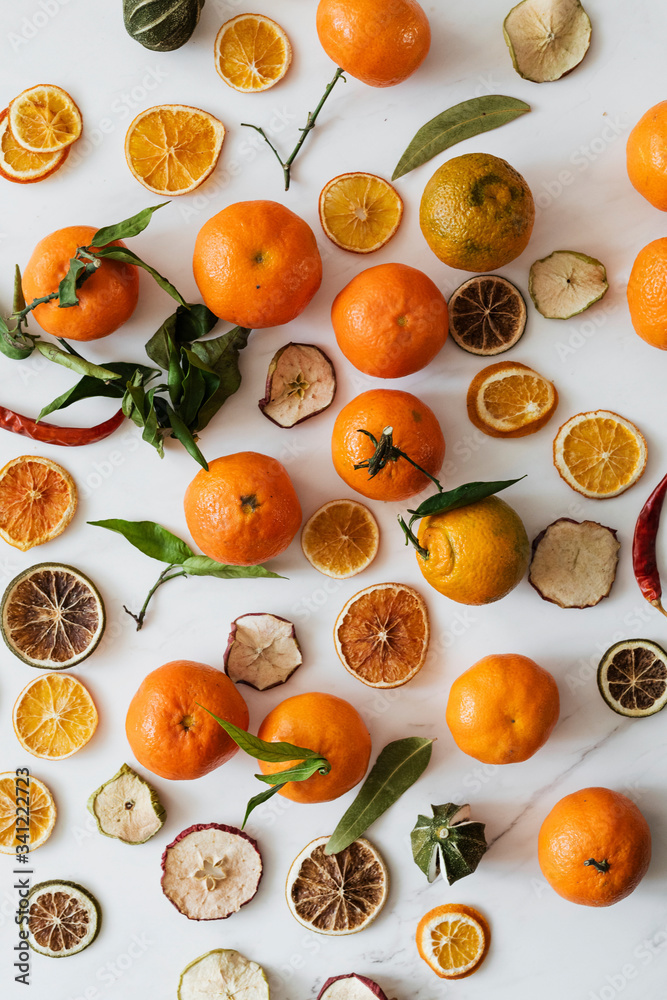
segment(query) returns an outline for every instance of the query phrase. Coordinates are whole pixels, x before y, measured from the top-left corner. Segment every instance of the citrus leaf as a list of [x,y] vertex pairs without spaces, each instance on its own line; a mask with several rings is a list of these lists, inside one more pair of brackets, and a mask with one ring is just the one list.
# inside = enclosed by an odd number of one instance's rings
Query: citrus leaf
[[163,405],[168,417],[174,436],[179,440],[186,450],[204,470],[208,471],[208,464],[206,460],[198,447],[191,431],[174,409],[163,401]]
[[38,420],[42,419],[50,413],[67,407],[81,400],[98,397],[109,398],[122,398],[125,392],[125,383],[133,378],[135,372],[139,372],[145,382],[154,377],[157,373],[155,369],[122,362],[113,362],[104,366],[105,370],[112,371],[119,375],[123,381],[122,386],[119,381],[109,382],[89,376],[85,376],[71,388],[41,409]]
[[166,206],[169,201],[147,208],[119,223],[101,228],[96,232],[91,240],[90,246],[99,249],[114,241],[130,238],[142,232],[150,223],[153,213],[160,208]]
[[241,827],[243,830],[250,815],[256,807],[271,798],[276,794],[284,787],[286,783],[281,783],[275,785],[251,798],[248,802],[245,815]]
[[164,290],[176,301],[181,305],[187,307],[187,304],[178,290],[165,278],[150,265],[145,262],[132,251],[125,247],[106,246],[95,251],[95,256],[99,258],[106,258],[141,267],[151,275],[160,287]]
[[202,404],[197,417],[196,430],[203,430],[227,399],[237,391],[241,383],[241,375],[239,365],[239,355],[241,350],[246,347],[251,330],[249,328],[235,327],[219,337],[210,340],[197,342],[192,345],[191,351],[210,371],[220,378],[219,388]]
[[58,301],[59,308],[64,308],[78,306],[79,302],[77,294],[77,280],[81,272],[85,270],[87,265],[85,261],[77,258],[71,258],[69,262],[69,267],[65,277],[59,282]]
[[10,333],[9,328],[5,320],[0,317],[0,352],[12,360],[24,360],[32,354],[36,345],[36,340],[27,334],[14,334]]
[[420,128],[401,157],[392,176],[393,181],[426,162],[439,153],[460,142],[508,123],[531,110],[529,105],[518,99],[501,95],[487,95],[462,102],[448,109],[435,117]]
[[435,494],[422,502],[416,510],[407,510],[411,515],[409,522],[409,528],[413,525],[415,521],[427,516],[435,515],[466,506],[497,493],[520,481],[525,475],[519,478],[505,481],[485,482],[473,482],[462,485],[452,490]]
[[184,306],[179,305],[176,311],[167,318],[146,345],[145,349],[150,359],[167,371],[169,365],[169,346],[172,341],[177,345],[187,345],[209,333],[218,322],[218,317],[201,303],[189,303]]
[[53,344],[44,341],[40,341],[35,344],[38,351],[49,360],[72,370],[82,375],[87,375],[105,381],[112,381],[122,377],[110,369],[92,363],[78,356],[63,351]]
[[96,521],[88,521],[92,525],[102,527],[120,534],[135,547],[148,556],[172,565],[179,565],[185,562],[193,553],[189,546],[182,540],[162,526],[151,521],[129,521],[121,519],[107,519]]
[[324,758],[316,751],[284,742],[267,742],[227,721],[220,718],[204,706],[200,705],[208,714],[212,716],[242,750],[256,759],[271,763],[310,760],[317,760],[320,767]]
[[194,576],[210,576],[225,579],[254,578],[285,578],[261,565],[249,566],[241,566],[222,564],[206,556],[192,555],[181,564],[187,575]]
[[364,834],[367,829],[421,776],[430,761],[434,739],[408,737],[388,744],[381,752],[355,799],[341,819],[325,847],[325,854],[329,855],[339,853]]
[[280,784],[284,784],[291,781],[301,781],[306,780],[317,772],[325,775],[331,772],[331,764],[324,757],[317,757],[315,758],[310,758],[291,768],[271,774],[255,774],[255,777],[264,782],[271,785]]

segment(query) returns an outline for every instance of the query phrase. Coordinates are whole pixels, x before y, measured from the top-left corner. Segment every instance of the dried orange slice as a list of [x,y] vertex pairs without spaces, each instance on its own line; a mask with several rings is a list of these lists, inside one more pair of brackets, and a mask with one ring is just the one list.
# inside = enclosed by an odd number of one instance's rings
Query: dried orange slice
[[218,160],[225,135],[224,125],[212,115],[197,108],[180,105],[161,105],[142,111],[129,126],[125,141],[125,154],[128,165],[135,178],[149,190],[157,194],[175,196],[189,193],[203,183],[213,170]]
[[45,84],[31,87],[12,100],[9,106],[9,127],[17,142],[27,150],[36,153],[50,153],[63,150],[79,138],[82,131],[82,118],[79,109],[69,94],[61,88],[54,85]]
[[558,403],[558,394],[552,382],[530,368],[520,363],[500,362],[484,368],[473,379],[468,390],[467,399],[468,414],[472,423],[486,434],[495,437],[520,437],[537,432],[550,420]]
[[329,181],[322,190],[319,200],[319,211],[321,223],[326,235],[336,246],[353,253],[371,253],[383,247],[395,234],[401,222],[403,211],[403,202],[394,187],[382,178],[369,173],[353,172],[340,175]]
[[[52,794],[43,782],[33,776],[22,778],[13,771],[0,773],[0,853],[16,855],[16,845],[23,843],[32,851],[43,845],[52,833],[55,824],[57,812]],[[24,826],[21,817],[26,817],[26,812],[29,814],[29,826]],[[19,807],[27,811],[21,814]]]
[[37,757],[52,760],[59,760],[70,756],[85,746],[93,735],[97,726],[98,716],[94,702],[84,685],[70,674],[53,672],[41,676],[29,683],[18,696],[13,711],[13,724],[17,738],[25,750]]
[[11,460],[0,471],[0,537],[13,546],[23,551],[49,541],[62,533],[73,517],[77,504],[77,493],[75,484],[68,472],[55,462],[43,457],[23,455]]
[[32,183],[40,181],[48,177],[63,165],[69,153],[69,148],[51,153],[34,153],[27,150],[18,143],[9,127],[8,108],[0,113],[0,175],[7,180],[17,183]]
[[416,939],[419,955],[441,979],[459,979],[467,977],[476,971],[486,956],[490,942],[490,928],[484,917],[472,907],[456,904],[446,904],[429,911],[421,920],[417,929]]
[[284,77],[291,63],[292,49],[288,36],[279,24],[266,16],[254,14],[241,14],[222,24],[215,41],[215,64],[217,72],[226,84],[238,91],[246,93],[257,93],[271,88]]
[[644,437],[637,427],[628,420],[611,411],[597,410],[577,414],[568,420],[559,430],[553,445],[554,463],[561,477],[576,491],[589,498],[602,499],[617,496],[635,484],[644,473],[647,457],[647,445]]
[[346,579],[356,575],[369,566],[377,554],[379,543],[379,529],[376,519],[366,506],[354,500],[332,500],[320,507],[307,521],[302,532],[301,543],[304,554],[313,567],[323,574],[336,579]]
[[402,584],[386,583],[371,586],[353,596],[345,605],[339,615],[334,628],[335,645],[342,663],[349,672],[371,688],[393,688],[403,685],[413,678],[422,667],[427,654],[430,632],[427,608],[420,594],[411,587]]

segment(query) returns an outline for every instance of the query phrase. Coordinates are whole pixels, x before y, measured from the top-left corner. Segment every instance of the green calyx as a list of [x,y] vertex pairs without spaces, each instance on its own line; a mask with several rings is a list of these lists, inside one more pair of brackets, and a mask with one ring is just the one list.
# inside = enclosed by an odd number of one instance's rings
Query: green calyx
[[430,884],[442,874],[450,885],[475,871],[487,849],[484,824],[470,819],[470,805],[447,804],[432,806],[433,817],[419,815],[415,826],[411,832],[411,842],[414,861],[426,876]]
[[598,873],[603,874],[607,873],[610,869],[610,864],[607,859],[603,859],[602,861],[598,861],[592,858],[584,861],[584,866],[591,866],[595,868]]

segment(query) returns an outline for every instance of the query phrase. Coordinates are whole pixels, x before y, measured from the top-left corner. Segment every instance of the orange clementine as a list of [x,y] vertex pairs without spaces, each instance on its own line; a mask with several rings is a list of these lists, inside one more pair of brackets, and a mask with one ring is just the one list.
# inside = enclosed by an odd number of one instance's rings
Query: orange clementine
[[488,655],[467,670],[454,681],[450,690],[446,712],[446,721],[457,745],[465,753],[487,764],[509,764],[526,760],[545,744],[558,720],[560,707],[558,687],[552,675],[528,657],[516,654]]
[[626,156],[628,176],[635,189],[655,207],[663,211],[667,211],[667,101],[663,101],[648,110],[634,127],[629,135],[626,148]]
[[428,54],[431,37],[429,21],[424,11],[415,0],[319,0],[316,22],[319,39],[328,56],[347,73],[373,87],[386,87],[401,83],[419,67]]
[[624,795],[603,787],[589,787],[565,796],[555,805],[542,824],[538,839],[538,860],[544,876],[556,892],[571,902],[591,906],[608,906],[622,900],[635,889],[647,871],[651,856],[651,835],[647,821],[636,805]]
[[420,270],[404,264],[387,263],[368,268],[357,275],[338,293],[332,305],[331,316],[334,332],[341,351],[358,370],[370,375],[383,378],[401,377],[415,372],[426,366],[436,355],[444,344],[448,333],[448,313],[445,298],[432,280]]
[[[331,763],[331,771],[325,775],[317,773],[304,781],[287,783],[279,794],[296,802],[313,803],[333,800],[353,788],[365,775],[370,758],[371,738],[361,716],[350,703],[333,695],[316,691],[290,697],[278,704],[266,717],[259,728],[258,737],[268,742],[284,742],[317,751]],[[298,761],[271,763],[259,761],[263,774],[271,774],[288,768]]]
[[433,476],[437,476],[443,462],[445,451],[445,441],[436,416],[428,406],[412,394],[400,390],[376,389],[360,394],[343,408],[336,419],[332,434],[332,457],[335,470],[348,485],[362,495],[372,499],[391,501],[405,500],[424,489],[429,483],[428,477],[403,458],[390,456],[374,477],[369,478],[369,468],[354,468],[360,463],[370,461],[376,452],[376,446],[363,430],[371,433],[379,443],[386,429],[390,429],[393,445],[403,451],[415,462]]
[[247,729],[249,716],[245,701],[234,684],[225,673],[205,664],[188,660],[174,660],[147,674],[130,703],[126,719],[126,734],[133,753],[140,764],[159,776],[174,780],[197,778],[222,765],[236,754],[238,747],[222,728],[205,709],[243,729]]
[[187,488],[184,500],[185,517],[192,537],[206,555],[220,562],[235,565],[255,565],[280,554],[287,548],[301,525],[302,515],[301,507],[292,482],[283,465],[275,459],[256,452],[240,452],[210,461],[208,471],[201,470]]
[[653,241],[643,248],[636,257],[628,282],[627,296],[631,320],[636,333],[650,345],[663,350],[667,350],[667,238],[664,237]]
[[322,276],[322,263],[313,231],[304,220],[284,206],[272,201],[258,200],[232,204],[207,221],[197,235],[193,260],[194,277],[206,305],[219,317],[246,328],[256,329],[281,325],[291,321],[302,312],[320,287]]
[[[31,313],[43,330],[54,336],[76,341],[91,341],[107,336],[124,324],[131,316],[137,304],[139,291],[139,278],[136,266],[103,258],[99,267],[78,289],[79,305],[60,309],[58,298],[37,306]],[[57,292],[59,284],[68,271],[70,258],[74,256],[78,247],[89,246],[97,230],[89,226],[71,226],[56,231],[42,239],[35,248],[22,276],[23,293],[27,302]],[[123,241],[115,241],[110,245],[124,247]]]

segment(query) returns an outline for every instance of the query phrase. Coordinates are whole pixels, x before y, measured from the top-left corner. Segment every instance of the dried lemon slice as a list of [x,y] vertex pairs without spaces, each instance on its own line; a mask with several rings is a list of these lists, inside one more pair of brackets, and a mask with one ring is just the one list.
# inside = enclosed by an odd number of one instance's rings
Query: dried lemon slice
[[322,226],[326,235],[336,246],[354,253],[370,253],[380,249],[394,236],[401,222],[403,211],[403,202],[393,186],[382,178],[369,173],[353,172],[336,176],[323,187],[319,200],[319,213]]
[[36,153],[51,153],[65,149],[80,137],[82,130],[82,117],[77,105],[66,91],[57,86],[45,84],[29,88],[12,100],[9,106],[9,127],[17,142],[27,150]]
[[571,71],[582,61],[588,50],[591,37],[591,22],[579,0],[524,0],[509,11],[503,26],[505,40],[509,48],[515,70],[524,78],[538,83],[555,81]]
[[451,979],[465,978],[475,972],[486,956],[490,942],[490,929],[485,919],[472,907],[456,904],[446,904],[430,911],[423,917],[418,926],[416,938],[420,956],[440,978]]
[[182,195],[191,192],[204,182],[216,166],[225,135],[225,127],[216,117],[198,108],[174,104],[153,107],[141,112],[130,125],[125,140],[125,154],[128,165],[134,177],[149,190],[160,195]]
[[292,61],[292,49],[288,36],[279,24],[266,16],[254,14],[241,14],[222,24],[215,41],[215,64],[217,72],[226,84],[239,92],[252,93],[264,91],[272,87],[284,77]]
[[559,430],[553,445],[554,463],[561,477],[576,491],[589,498],[602,499],[617,496],[635,484],[644,473],[647,459],[647,445],[644,437],[637,427],[625,418],[611,411],[597,410],[577,414],[568,420]]
[[52,760],[59,760],[71,756],[88,743],[95,731],[98,720],[97,711],[90,695],[82,683],[69,674],[49,673],[29,683],[18,696],[13,709],[13,723],[16,736],[25,750],[37,757]]
[[[50,836],[55,824],[57,812],[53,796],[45,784],[31,774],[28,778],[17,778],[15,771],[0,773],[0,853],[16,855],[16,846],[20,843],[25,844],[31,852],[43,845]],[[23,806],[29,813],[29,827],[24,827],[19,819],[19,806]]]
[[539,260],[530,267],[529,292],[538,311],[547,318],[558,319],[567,319],[584,311],[604,296],[609,288],[604,265],[597,259],[583,253],[572,251],[555,251],[547,257]]

